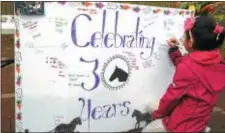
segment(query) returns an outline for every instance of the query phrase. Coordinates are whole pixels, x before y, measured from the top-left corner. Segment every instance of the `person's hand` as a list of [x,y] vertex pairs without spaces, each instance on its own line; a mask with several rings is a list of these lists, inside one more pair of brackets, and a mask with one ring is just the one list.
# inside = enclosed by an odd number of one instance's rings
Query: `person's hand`
[[148,105],[147,103],[146,109],[150,114],[154,111],[158,109],[159,103],[159,101],[155,99],[151,99],[150,101],[149,99]]
[[147,112],[150,114],[152,114],[153,111],[151,107],[149,106],[151,105],[147,105],[146,108]]
[[172,38],[168,40],[167,41],[168,45],[172,48],[178,47],[179,43],[177,39],[176,38]]

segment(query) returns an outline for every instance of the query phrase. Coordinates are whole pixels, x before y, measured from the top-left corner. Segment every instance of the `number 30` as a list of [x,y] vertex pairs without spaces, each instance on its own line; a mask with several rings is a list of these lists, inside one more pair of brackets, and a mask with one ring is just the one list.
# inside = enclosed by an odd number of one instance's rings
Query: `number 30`
[[88,91],[91,91],[97,88],[99,84],[100,78],[98,74],[97,75],[96,71],[98,67],[98,63],[99,65],[98,59],[93,60],[93,61],[90,61],[84,60],[81,56],[80,61],[82,62],[89,63],[93,63],[94,62],[94,68],[92,72],[93,76],[94,74],[95,81],[94,86],[92,88],[88,89],[84,87],[85,85],[84,81],[83,83],[82,81],[81,86],[84,90]]

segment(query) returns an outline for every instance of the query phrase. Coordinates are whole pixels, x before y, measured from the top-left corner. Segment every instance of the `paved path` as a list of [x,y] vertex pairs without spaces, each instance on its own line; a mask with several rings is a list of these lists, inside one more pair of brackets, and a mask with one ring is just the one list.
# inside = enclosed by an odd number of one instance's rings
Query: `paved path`
[[222,94],[221,94],[216,106],[213,111],[212,114],[211,119],[209,123],[210,128],[211,126],[212,132],[225,132],[225,89]]

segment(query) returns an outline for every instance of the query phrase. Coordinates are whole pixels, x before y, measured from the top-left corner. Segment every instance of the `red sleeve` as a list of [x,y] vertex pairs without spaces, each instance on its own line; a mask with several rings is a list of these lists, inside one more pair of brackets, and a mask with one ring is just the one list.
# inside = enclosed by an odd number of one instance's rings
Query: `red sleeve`
[[188,71],[186,67],[185,68],[183,64],[181,64],[176,67],[176,71],[174,77],[173,76],[173,81],[169,86],[167,90],[163,96],[162,96],[160,100],[158,109],[154,111],[153,110],[152,117],[154,119],[161,118],[169,115],[171,112],[179,102],[180,99],[185,95],[187,91],[187,87],[190,82],[189,72],[186,71]]
[[169,56],[175,66],[176,66],[180,63],[182,58],[181,59],[182,55],[178,48],[177,47],[175,48],[170,48],[169,52]]

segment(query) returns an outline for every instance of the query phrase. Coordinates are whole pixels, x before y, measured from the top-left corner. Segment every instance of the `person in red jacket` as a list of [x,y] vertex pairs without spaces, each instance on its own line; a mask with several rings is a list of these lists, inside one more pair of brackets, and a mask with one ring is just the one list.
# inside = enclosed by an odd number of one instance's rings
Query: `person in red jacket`
[[167,41],[170,47],[169,51],[169,55],[174,64],[176,68],[172,83],[169,86],[167,90],[160,100],[158,107],[158,109],[151,112],[153,121],[146,126],[141,132],[203,132],[207,125],[210,118],[210,115],[217,101],[219,94],[225,87],[225,63],[219,49],[223,42],[225,37],[225,31],[223,27],[215,23],[213,19],[207,16],[200,16],[193,18],[188,18],[185,22],[184,26],[185,32],[183,42],[184,47],[188,51],[188,55],[182,56],[178,49],[178,40],[174,38]]

